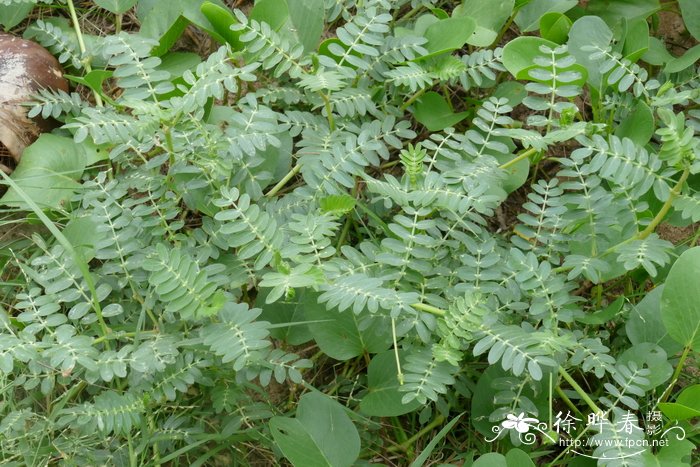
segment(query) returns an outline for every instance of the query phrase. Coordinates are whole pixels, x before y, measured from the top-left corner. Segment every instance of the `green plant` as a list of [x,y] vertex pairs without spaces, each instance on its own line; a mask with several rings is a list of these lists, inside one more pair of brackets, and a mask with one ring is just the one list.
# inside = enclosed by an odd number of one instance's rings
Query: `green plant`
[[[61,119],[63,129],[36,142],[12,176],[2,175],[8,188],[0,203],[38,219],[42,225],[20,249],[6,247],[0,337],[0,455],[7,465],[83,464],[132,465],[251,463],[251,455],[285,457],[295,465],[353,465],[378,453],[395,453],[422,466],[450,431],[466,438],[439,448],[455,463],[484,453],[473,465],[558,465],[572,461],[582,449],[559,441],[590,437],[602,445],[587,452],[604,465],[686,462],[697,438],[695,385],[675,397],[684,366],[697,354],[700,324],[697,233],[675,245],[656,232],[664,220],[687,225],[700,219],[698,119],[699,70],[693,60],[653,55],[647,18],[659,9],[591,0],[587,13],[570,1],[544,2],[445,2],[426,0],[259,0],[248,14],[212,3],[178,2],[170,12],[156,1],[94,2],[117,19],[114,34],[92,35],[81,31],[79,14],[91,14],[66,1],[70,23],[49,17],[25,30],[53,51],[90,95],[40,93],[29,114]],[[614,440],[644,439],[638,416],[661,410],[664,429],[677,420],[689,439],[635,450]],[[223,44],[204,59],[170,49],[190,22]],[[549,424],[538,438],[518,438],[519,428],[537,426],[525,418]],[[123,30],[122,15],[135,4],[141,30]],[[540,29],[545,34],[501,41],[513,21],[523,32]],[[574,431],[554,430],[557,412],[572,414]],[[324,371],[333,359],[346,363],[331,381]],[[450,424],[420,453],[425,438],[447,420]],[[282,384],[290,389],[275,401],[266,388]],[[619,427],[622,420],[636,427],[632,436]],[[57,160],[49,154],[56,147],[65,148]],[[378,421],[388,418],[393,434]],[[18,13],[25,7],[5,0]],[[518,213],[506,217],[514,201]],[[334,36],[321,42],[324,29]]]

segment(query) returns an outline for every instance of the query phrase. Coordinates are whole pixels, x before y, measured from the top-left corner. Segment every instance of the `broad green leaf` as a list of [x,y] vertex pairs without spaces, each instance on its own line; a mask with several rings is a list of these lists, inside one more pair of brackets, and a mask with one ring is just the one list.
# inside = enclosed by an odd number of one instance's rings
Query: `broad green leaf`
[[356,205],[356,199],[349,195],[329,195],[319,200],[319,206],[324,213],[330,213],[339,216],[346,214],[354,209]]
[[344,407],[324,394],[315,391],[306,394],[300,399],[295,418],[279,417],[273,417],[270,421],[270,427],[272,435],[279,448],[295,467],[314,467],[318,466],[339,467],[350,467],[360,454],[360,439],[356,428],[348,416]]
[[667,416],[670,419],[676,421],[682,421],[697,417],[700,417],[700,408],[693,407],[679,403],[659,403],[659,408],[663,414]]
[[623,19],[630,20],[637,18],[646,18],[659,10],[659,0],[590,0],[586,9],[587,14],[594,15],[599,17],[612,27]]
[[625,364],[633,361],[640,367],[644,366],[650,369],[651,373],[647,378],[650,384],[645,387],[641,385],[645,390],[649,390],[666,382],[671,376],[673,372],[673,367],[668,361],[666,352],[659,346],[653,343],[645,343],[637,344],[626,350],[618,357],[617,362]]
[[[416,410],[421,405],[415,400],[406,405],[401,402],[404,393],[398,391],[400,386],[397,376],[398,373],[394,351],[390,350],[374,356],[367,369],[367,380],[368,392],[361,400],[360,407],[362,412],[370,416],[386,417],[399,416]],[[402,362],[404,352],[400,351],[399,356]]]
[[453,17],[469,16],[476,22],[476,29],[467,41],[468,44],[481,47],[485,47],[491,45],[497,37],[501,29],[512,13],[514,5],[514,0],[466,0],[456,7],[453,12]]
[[134,6],[135,6],[138,0],[94,0],[94,3],[102,8],[103,8],[114,14],[122,14]]
[[700,59],[700,44],[693,47],[685,52],[682,56],[675,58],[669,61],[664,69],[665,73],[674,73],[679,72],[687,68],[696,64]]
[[662,320],[671,337],[685,346],[689,346],[696,352],[700,351],[700,247],[695,247],[685,251],[677,260],[672,267],[666,281],[665,287],[662,294],[661,309]]
[[[500,187],[507,193],[511,193],[524,185],[528,178],[530,166],[530,158],[525,158],[504,169],[506,176],[500,183]],[[515,146],[510,138],[500,137],[492,137],[491,140],[501,142],[510,148],[507,154],[495,153],[493,155],[500,164],[504,164],[516,158],[518,154],[514,154]],[[496,195],[498,191],[489,190],[489,195]]]
[[700,417],[700,383],[686,388],[685,387],[674,403],[660,403],[659,408],[667,417],[673,421],[681,421],[696,417]]
[[659,66],[664,65],[675,58],[674,56],[669,53],[663,41],[655,37],[650,37],[649,42],[649,48],[646,53],[642,56],[642,60],[652,65]]
[[539,26],[541,17],[546,14],[552,12],[564,13],[577,5],[577,0],[533,0],[524,5],[518,12],[515,18],[515,22],[522,32],[528,32],[535,31]]
[[632,306],[629,317],[626,321],[625,326],[625,330],[628,338],[632,344],[637,344],[645,342],[655,343],[664,349],[668,355],[673,355],[679,351],[682,347],[669,336],[665,326],[661,318],[661,296],[665,285],[661,285],[650,291],[638,304]]
[[449,18],[450,15],[443,9],[441,8],[431,8],[431,12],[440,20]]
[[[159,40],[159,45],[151,52],[156,56],[160,56],[169,51],[187,27],[191,23],[202,29],[220,41],[224,39],[228,41],[229,33],[223,34],[224,24],[228,19],[227,14],[223,4],[220,0],[211,0],[207,2],[200,0],[171,0],[167,2],[156,0],[139,0],[136,10],[137,16],[141,22],[140,34]],[[205,3],[218,6],[219,8],[211,8],[215,13],[207,15],[202,10]],[[214,18],[217,26],[213,25],[208,18]]]
[[428,54],[422,57],[422,59],[453,51],[462,48],[467,42],[476,28],[476,22],[471,18],[466,15],[461,17],[454,17],[441,20],[430,25],[425,32],[425,37],[428,42],[423,46],[428,50]]
[[[341,59],[338,56],[330,52],[329,47],[334,44],[346,50],[346,46],[339,39],[334,37],[335,38],[330,38],[323,41],[320,43],[318,53],[322,55],[330,57],[337,62]],[[351,50],[350,54],[361,58],[361,54],[355,50]],[[346,65],[354,69],[357,67],[350,63],[346,63]]]
[[86,261],[91,261],[94,257],[95,245],[102,240],[106,236],[106,232],[98,232],[98,225],[95,219],[90,217],[80,217],[72,219],[67,223],[62,232],[65,237],[75,249],[81,252]]
[[[100,149],[88,144],[77,144],[70,138],[48,134],[40,135],[37,141],[25,149],[20,162],[11,177],[23,191],[42,208],[61,208],[81,185],[77,181],[81,176],[85,168],[90,164],[103,159],[108,155],[103,149],[99,155]],[[21,208],[27,210],[28,206],[14,189],[10,188],[0,200],[0,203]]]
[[302,424],[315,440],[319,441],[326,456],[334,467],[351,466],[359,455],[360,451],[360,440],[357,430],[346,412],[348,410],[337,402],[324,394],[315,391],[306,394],[301,398],[297,409],[296,417]]
[[231,31],[230,26],[235,23],[239,22],[229,9],[210,2],[205,2],[201,5],[200,10],[212,26],[213,30],[216,34],[215,39],[222,43],[226,42],[231,46],[232,50],[237,51],[242,50],[243,46],[239,39],[242,31]]
[[603,309],[591,314],[587,314],[576,320],[590,325],[599,325],[607,323],[613,319],[620,311],[624,303],[624,297],[619,297]]
[[591,52],[581,50],[585,46],[597,46],[603,49],[607,49],[613,38],[613,33],[603,20],[594,16],[585,16],[580,18],[573,24],[569,33],[568,48],[569,52],[576,58],[577,62],[585,67],[588,72],[588,83],[596,90],[601,88],[602,76],[599,70],[599,62],[590,59]]
[[172,91],[158,95],[158,101],[165,101],[176,96],[182,96],[184,93],[182,87],[187,88],[189,87],[182,76],[186,70],[194,70],[201,61],[201,57],[195,53],[185,52],[168,52],[159,58],[163,61],[155,68],[158,70],[163,70],[168,72],[170,76],[170,80],[175,87]]
[[6,32],[13,28],[22,22],[31,12],[35,5],[30,2],[25,3],[16,3],[9,5],[3,5],[0,9],[0,24]]
[[678,0],[679,5],[681,10],[684,23],[688,31],[695,39],[700,40],[700,6],[696,0]]
[[[497,407],[494,398],[495,391],[494,384],[500,381],[504,378],[512,376],[510,372],[503,370],[501,365],[490,365],[479,377],[476,386],[473,391],[469,414],[471,423],[478,432],[485,436],[491,437],[493,434],[492,428],[501,421],[491,421],[489,417]],[[521,397],[526,397],[534,403],[539,413],[547,413],[548,403],[548,399],[546,387],[549,376],[546,373],[542,379],[543,383],[533,381],[532,386],[528,385],[524,387],[521,393]]]
[[539,55],[539,48],[542,44],[551,47],[556,47],[556,44],[548,40],[532,36],[522,36],[511,41],[505,45],[503,52],[503,56],[502,60],[505,67],[514,77],[522,76],[522,79],[527,79],[527,75],[522,73],[525,70],[534,66],[532,60],[534,57]]
[[362,318],[372,320],[368,329],[363,326],[360,332],[360,317],[350,311],[340,312],[336,309],[326,310],[324,305],[316,305],[307,307],[304,311],[309,328],[320,349],[329,356],[337,360],[347,360],[361,355],[365,352],[376,353],[386,350],[390,343],[390,337],[388,333],[376,333],[382,330],[377,320],[368,316]]
[[327,460],[320,446],[311,436],[299,420],[285,417],[276,416],[270,419],[269,424],[270,431],[277,446],[288,460],[296,467],[333,467],[331,463]]
[[615,130],[615,135],[621,138],[626,137],[631,139],[638,145],[643,147],[648,143],[653,135],[655,129],[655,125],[653,113],[649,106],[644,101],[639,100],[629,112],[626,118],[622,120]]
[[548,40],[533,36],[521,36],[511,41],[504,46],[502,61],[506,69],[517,79],[522,79],[531,80],[527,72],[530,69],[534,67],[533,58],[542,55],[539,49],[540,46],[545,45],[553,49],[558,44]]
[[83,76],[76,76],[67,74],[63,74],[65,78],[75,83],[85,85],[90,89],[98,93],[109,102],[112,102],[111,98],[105,96],[102,86],[104,81],[112,77],[114,71],[106,70],[96,69],[91,71]]
[[324,4],[323,0],[287,0],[289,7],[289,16],[295,33],[307,53],[314,51],[317,47],[323,31],[324,23]]
[[179,78],[188,70],[193,70],[202,61],[200,56],[198,54],[190,52],[170,52],[161,57],[161,64],[156,68],[159,70],[164,70],[168,72],[171,78]]
[[647,21],[641,17],[630,21],[625,21],[626,29],[622,54],[624,57],[634,63],[648,51],[649,47],[649,27]]
[[491,452],[493,453],[482,454],[472,465],[472,467],[509,467],[505,456],[499,453]]
[[672,431],[667,437],[669,443],[660,449],[656,455],[647,450],[642,454],[642,458],[645,462],[644,467],[687,467],[691,465],[693,451],[696,449],[695,443],[687,439],[682,440],[678,440]]
[[413,27],[413,34],[421,36],[425,36],[427,29],[434,24],[440,21],[440,18],[439,18],[433,14],[426,14],[419,16]]
[[540,33],[542,37],[558,44],[564,44],[567,40],[569,31],[572,25],[572,21],[564,14],[557,12],[551,12],[542,16],[540,20]]
[[448,127],[453,126],[463,120],[468,116],[468,112],[454,113],[443,96],[433,91],[425,93],[416,103],[415,106],[414,117],[430,131],[439,131]]
[[289,8],[286,0],[258,0],[252,10],[250,11],[249,18],[260,22],[265,22],[274,30],[278,30],[282,27],[289,17]]
[[532,459],[526,452],[522,450],[517,448],[513,448],[508,451],[505,456],[508,467],[536,467]]
[[185,0],[174,0],[167,2],[161,2],[157,0],[140,0],[136,10],[137,16],[141,22],[140,34],[158,40],[159,44],[152,52],[156,57],[165,54],[172,47],[182,34],[188,25],[188,21],[182,16]]
[[512,107],[519,105],[528,94],[523,83],[508,80],[499,84],[494,91],[493,96],[499,98],[508,98],[508,104]]
[[307,325],[303,323],[306,319],[305,310],[311,307],[319,306],[316,301],[317,294],[306,290],[296,295],[296,297],[289,300],[279,301],[269,304],[265,304],[265,299],[270,289],[261,289],[256,298],[256,306],[263,309],[259,319],[269,321],[272,325],[290,323],[288,326],[276,327],[273,326],[270,330],[270,335],[291,345],[300,345],[310,341],[313,337]]
[[263,188],[270,185],[284,176],[291,169],[293,143],[292,138],[288,132],[276,133],[275,136],[280,142],[279,146],[268,145],[264,150],[259,150],[256,155],[264,161],[262,163],[250,169],[251,175],[261,175],[264,173],[272,174],[272,178],[266,179],[259,177],[257,180]]
[[695,385],[684,388],[680,395],[678,397],[676,402],[683,404],[687,406],[692,407],[699,411],[700,411],[700,384]]

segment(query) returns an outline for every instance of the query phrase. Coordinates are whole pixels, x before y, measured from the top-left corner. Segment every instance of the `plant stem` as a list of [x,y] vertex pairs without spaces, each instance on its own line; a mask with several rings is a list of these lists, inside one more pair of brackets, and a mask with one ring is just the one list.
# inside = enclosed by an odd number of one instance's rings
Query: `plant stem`
[[564,401],[566,405],[576,413],[580,415],[581,414],[580,410],[576,407],[570,399],[564,392],[561,388],[560,386],[556,386],[555,391],[560,398]]
[[682,353],[676,368],[669,384],[662,395],[659,399],[654,406],[654,409],[660,403],[662,403],[666,401],[670,395],[675,384],[679,377],[686,359],[687,359],[691,349],[691,344],[687,344]]
[[444,422],[445,418],[443,415],[438,415],[431,423],[426,426],[415,435],[404,442],[400,444],[389,447],[387,450],[391,452],[398,451],[405,451],[411,447],[415,442],[417,440],[434,429],[439,426]]
[[172,167],[175,163],[175,154],[172,136],[171,131],[169,126],[166,126],[163,128],[166,142],[166,148],[169,154],[169,165]]
[[344,224],[343,229],[342,229],[336,245],[336,251],[340,251],[340,248],[345,242],[349,233],[350,228],[352,224],[352,217],[350,216],[349,215]]
[[[73,1],[74,0],[67,0],[69,11],[81,53],[84,57],[86,53],[86,48],[84,40],[77,15]],[[97,91],[93,89],[93,93],[95,100],[95,102],[98,107],[102,107],[103,103],[101,97]],[[88,59],[84,59],[83,63],[86,72],[89,73],[92,71],[91,66]]]
[[446,315],[446,311],[436,307],[427,304],[421,303],[415,303],[410,306],[417,309],[423,311],[439,316],[443,316]]
[[264,196],[268,197],[272,197],[276,195],[301,169],[301,165],[298,163]]
[[396,331],[395,318],[391,317],[392,336],[394,349],[394,353],[397,367],[397,378],[400,385],[404,385],[404,376],[402,372],[401,367],[398,350],[397,336]]
[[388,237],[397,238],[397,236],[390,230],[385,222],[373,211],[358,199],[356,201],[356,207],[358,208],[370,218],[374,220],[380,227],[385,233]]
[[427,87],[418,91],[407,101],[400,108],[402,111],[405,110],[414,102],[427,91]]
[[522,160],[527,158],[538,151],[534,148],[529,148],[529,149],[521,153],[513,159],[499,166],[499,169],[506,169],[514,165]]
[[559,368],[559,372],[564,379],[568,382],[586,404],[592,409],[594,413],[598,414],[603,412],[593,401],[588,395],[581,387],[573,378],[564,368],[560,366]]
[[520,8],[516,7],[504,25],[499,32],[496,38],[488,48],[496,48],[512,24]]
[[332,109],[329,96],[323,92],[319,92],[324,101],[324,105],[327,115],[330,131],[331,132],[335,131],[335,124],[334,119],[332,113]]
[[671,208],[673,202],[680,193],[689,175],[689,168],[686,167],[677,183],[670,192],[668,198],[660,210],[651,222],[642,232],[637,235],[637,239],[644,239],[648,237],[662,221]]

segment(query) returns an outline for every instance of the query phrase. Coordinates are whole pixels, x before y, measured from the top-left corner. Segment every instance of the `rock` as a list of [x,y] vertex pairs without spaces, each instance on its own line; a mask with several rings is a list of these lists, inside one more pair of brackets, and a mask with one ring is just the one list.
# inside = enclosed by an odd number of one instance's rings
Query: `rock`
[[31,101],[32,95],[43,88],[68,91],[68,82],[63,76],[63,71],[59,63],[53,55],[37,43],[0,32],[0,143],[5,146],[15,162],[19,162],[23,150],[38,138],[41,132],[49,131],[56,126],[54,122],[37,117],[33,119],[27,118],[28,107],[21,104]]

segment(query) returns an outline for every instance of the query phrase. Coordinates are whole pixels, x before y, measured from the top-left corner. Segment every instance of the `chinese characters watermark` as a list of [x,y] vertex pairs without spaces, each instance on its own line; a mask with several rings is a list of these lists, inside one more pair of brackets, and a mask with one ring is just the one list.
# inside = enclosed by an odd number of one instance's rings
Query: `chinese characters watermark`
[[[564,413],[560,411],[553,418],[550,424],[528,416],[523,412],[517,415],[509,413],[502,422],[492,428],[494,437],[485,441],[493,442],[508,433],[513,438],[517,438],[522,444],[531,445],[539,440],[570,449],[573,453],[594,459],[610,460],[636,456],[646,451],[650,447],[664,447],[669,445],[672,435],[678,441],[685,439],[686,434],[684,429],[677,424],[663,429],[661,412],[655,411],[646,412],[645,428],[639,426],[637,416],[630,411],[619,413],[613,423],[608,418],[608,413],[589,413],[585,420],[585,428],[581,430],[584,420],[569,412]],[[614,448],[615,457],[610,457],[606,454],[612,450],[607,448]],[[592,455],[583,451],[593,449]],[[624,447],[624,454],[619,449]]]

